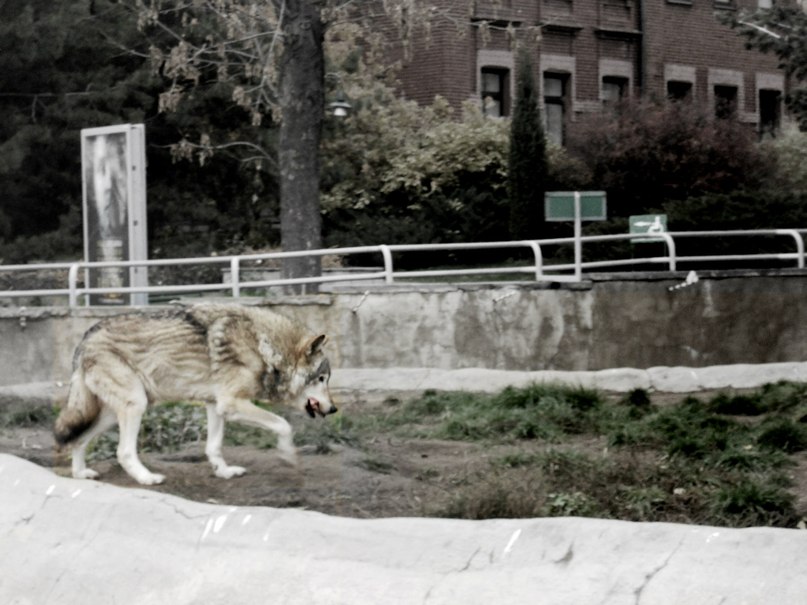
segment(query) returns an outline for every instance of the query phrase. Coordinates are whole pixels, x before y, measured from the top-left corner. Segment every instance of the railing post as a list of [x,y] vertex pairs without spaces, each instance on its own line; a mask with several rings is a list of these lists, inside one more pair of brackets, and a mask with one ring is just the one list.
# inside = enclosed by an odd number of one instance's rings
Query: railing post
[[382,255],[384,263],[385,283],[388,284],[392,284],[394,280],[393,279],[393,267],[392,256],[391,251],[388,245],[380,245],[379,249]]
[[575,214],[574,223],[574,238],[575,276],[576,281],[582,281],[582,226],[581,203],[581,196],[579,191],[574,191],[574,210]]
[[543,278],[543,261],[542,252],[540,246],[537,241],[533,240],[526,243],[532,250],[534,255],[535,263],[535,277],[536,281],[541,281]]
[[793,237],[796,243],[797,251],[797,267],[801,269],[805,268],[805,248],[803,238],[797,230],[793,229],[781,229],[776,232],[785,235],[789,235]]
[[240,260],[237,256],[231,258],[230,262],[231,278],[232,289],[231,289],[233,298],[240,298]]
[[70,265],[68,273],[68,286],[69,292],[68,299],[69,307],[74,308],[78,306],[78,299],[77,284],[78,274],[80,267],[80,263],[74,263]]
[[665,240],[668,249],[669,269],[671,272],[676,270],[677,265],[676,252],[676,248],[674,240],[669,232],[661,232],[657,234]]

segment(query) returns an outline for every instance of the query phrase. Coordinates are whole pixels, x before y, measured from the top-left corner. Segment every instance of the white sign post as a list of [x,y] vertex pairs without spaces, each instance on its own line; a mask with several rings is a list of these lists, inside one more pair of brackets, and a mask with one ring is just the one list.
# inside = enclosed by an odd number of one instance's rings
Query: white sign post
[[[114,262],[147,260],[146,185],[145,136],[143,124],[111,126],[81,130],[84,242],[85,262]],[[128,268],[111,265],[87,270],[86,283],[92,288],[146,287],[148,283],[146,267],[133,266]],[[89,296],[88,304],[113,305],[147,305],[148,293],[133,293],[128,297],[116,292],[104,292]]]

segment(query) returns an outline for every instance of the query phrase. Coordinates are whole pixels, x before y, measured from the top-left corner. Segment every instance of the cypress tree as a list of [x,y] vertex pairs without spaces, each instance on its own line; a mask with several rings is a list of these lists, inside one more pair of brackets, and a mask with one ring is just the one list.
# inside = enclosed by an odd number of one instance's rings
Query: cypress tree
[[510,236],[514,239],[533,239],[538,237],[543,214],[542,206],[543,190],[547,176],[546,144],[540,114],[531,58],[527,50],[522,49],[519,55],[516,70],[516,81],[514,105],[510,135],[508,190],[510,214],[509,218]]

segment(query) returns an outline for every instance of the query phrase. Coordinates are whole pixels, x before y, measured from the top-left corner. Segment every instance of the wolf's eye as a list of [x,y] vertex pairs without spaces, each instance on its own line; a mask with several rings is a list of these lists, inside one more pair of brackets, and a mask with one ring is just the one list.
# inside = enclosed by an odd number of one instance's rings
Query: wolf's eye
[[324,383],[326,381],[326,377],[324,375],[320,375],[318,379],[320,383]]

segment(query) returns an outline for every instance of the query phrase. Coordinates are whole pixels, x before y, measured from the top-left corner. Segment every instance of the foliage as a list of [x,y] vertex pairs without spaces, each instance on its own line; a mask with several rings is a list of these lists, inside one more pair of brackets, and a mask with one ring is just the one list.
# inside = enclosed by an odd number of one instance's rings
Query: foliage
[[807,133],[791,128],[786,130],[779,136],[762,143],[762,153],[772,156],[775,160],[773,171],[767,180],[770,186],[782,191],[792,191],[797,194],[807,192]]
[[591,184],[608,192],[609,215],[619,217],[659,210],[664,203],[712,193],[722,193],[759,187],[771,164],[757,147],[749,130],[734,120],[715,120],[685,104],[627,103],[608,118],[600,116],[588,122],[569,140],[569,150],[586,164],[591,172]]
[[[278,209],[272,206],[273,179],[266,170],[242,170],[237,157],[224,151],[205,166],[187,165],[177,168],[168,147],[185,133],[199,130],[205,122],[223,131],[236,126],[241,111],[231,105],[221,89],[199,90],[181,114],[158,114],[157,100],[161,83],[148,64],[148,41],[137,29],[137,21],[129,3],[100,0],[90,3],[57,3],[27,0],[8,6],[0,30],[10,45],[0,56],[1,105],[5,118],[0,128],[0,184],[5,194],[0,215],[0,259],[7,263],[79,257],[82,245],[80,129],[119,123],[147,123],[149,241],[153,257],[184,253],[199,254],[243,244],[278,240],[270,225]],[[267,199],[257,206],[255,199],[268,191]]]
[[506,219],[502,219],[502,196],[506,172],[506,123],[485,118],[476,106],[467,103],[459,119],[454,119],[451,110],[441,98],[428,108],[397,98],[390,86],[377,86],[372,97],[355,98],[355,110],[324,143],[324,188],[323,203],[326,213],[326,241],[331,245],[348,245],[426,241],[458,241],[494,239],[506,236]]
[[743,11],[736,15],[730,15],[723,18],[745,38],[747,47],[775,54],[779,60],[780,66],[795,84],[786,99],[787,107],[797,116],[801,130],[807,131],[807,88],[803,85],[807,77],[807,15],[802,5],[777,3],[772,8],[750,11]]
[[[54,3],[43,0],[27,0],[5,4],[0,32],[6,45],[0,56],[0,104],[4,117],[0,131],[0,187],[4,193],[0,222],[0,241],[31,237],[60,228],[59,218],[71,210],[80,209],[81,184],[78,129],[85,127],[143,119],[142,109],[151,81],[137,70],[138,59],[109,42],[108,33],[113,27],[119,39],[135,47],[133,24],[127,24],[124,10],[107,0],[95,2],[96,11],[88,11],[87,4],[78,2]],[[63,242],[67,243],[66,225],[62,225]]]
[[519,54],[519,59],[516,71],[516,85],[513,114],[511,122],[508,168],[508,190],[510,214],[509,221],[510,238],[515,239],[523,239],[536,238],[543,218],[542,207],[543,191],[547,184],[547,169],[546,144],[538,104],[538,94],[533,75],[533,65],[527,50],[523,48]]
[[[150,53],[155,68],[171,82],[160,96],[160,110],[176,112],[199,87],[222,86],[229,92],[229,100],[248,113],[250,127],[277,124],[277,169],[280,203],[281,244],[289,250],[322,248],[319,153],[325,109],[325,48],[327,40],[352,41],[358,46],[371,45],[379,32],[396,31],[405,42],[445,11],[420,0],[402,2],[374,1],[358,9],[351,0],[268,0],[246,3],[239,0],[202,0],[177,6],[154,0],[140,2],[140,23],[145,32],[169,33],[168,42],[151,44]],[[273,162],[275,151],[273,137],[239,137],[230,140],[214,139],[203,129],[196,142],[186,139],[174,148],[179,154],[195,156],[203,163],[214,151],[224,148],[240,148],[263,162]],[[287,278],[304,277],[320,273],[320,257],[290,257],[283,260],[282,274]],[[379,28],[379,19],[386,25]]]

